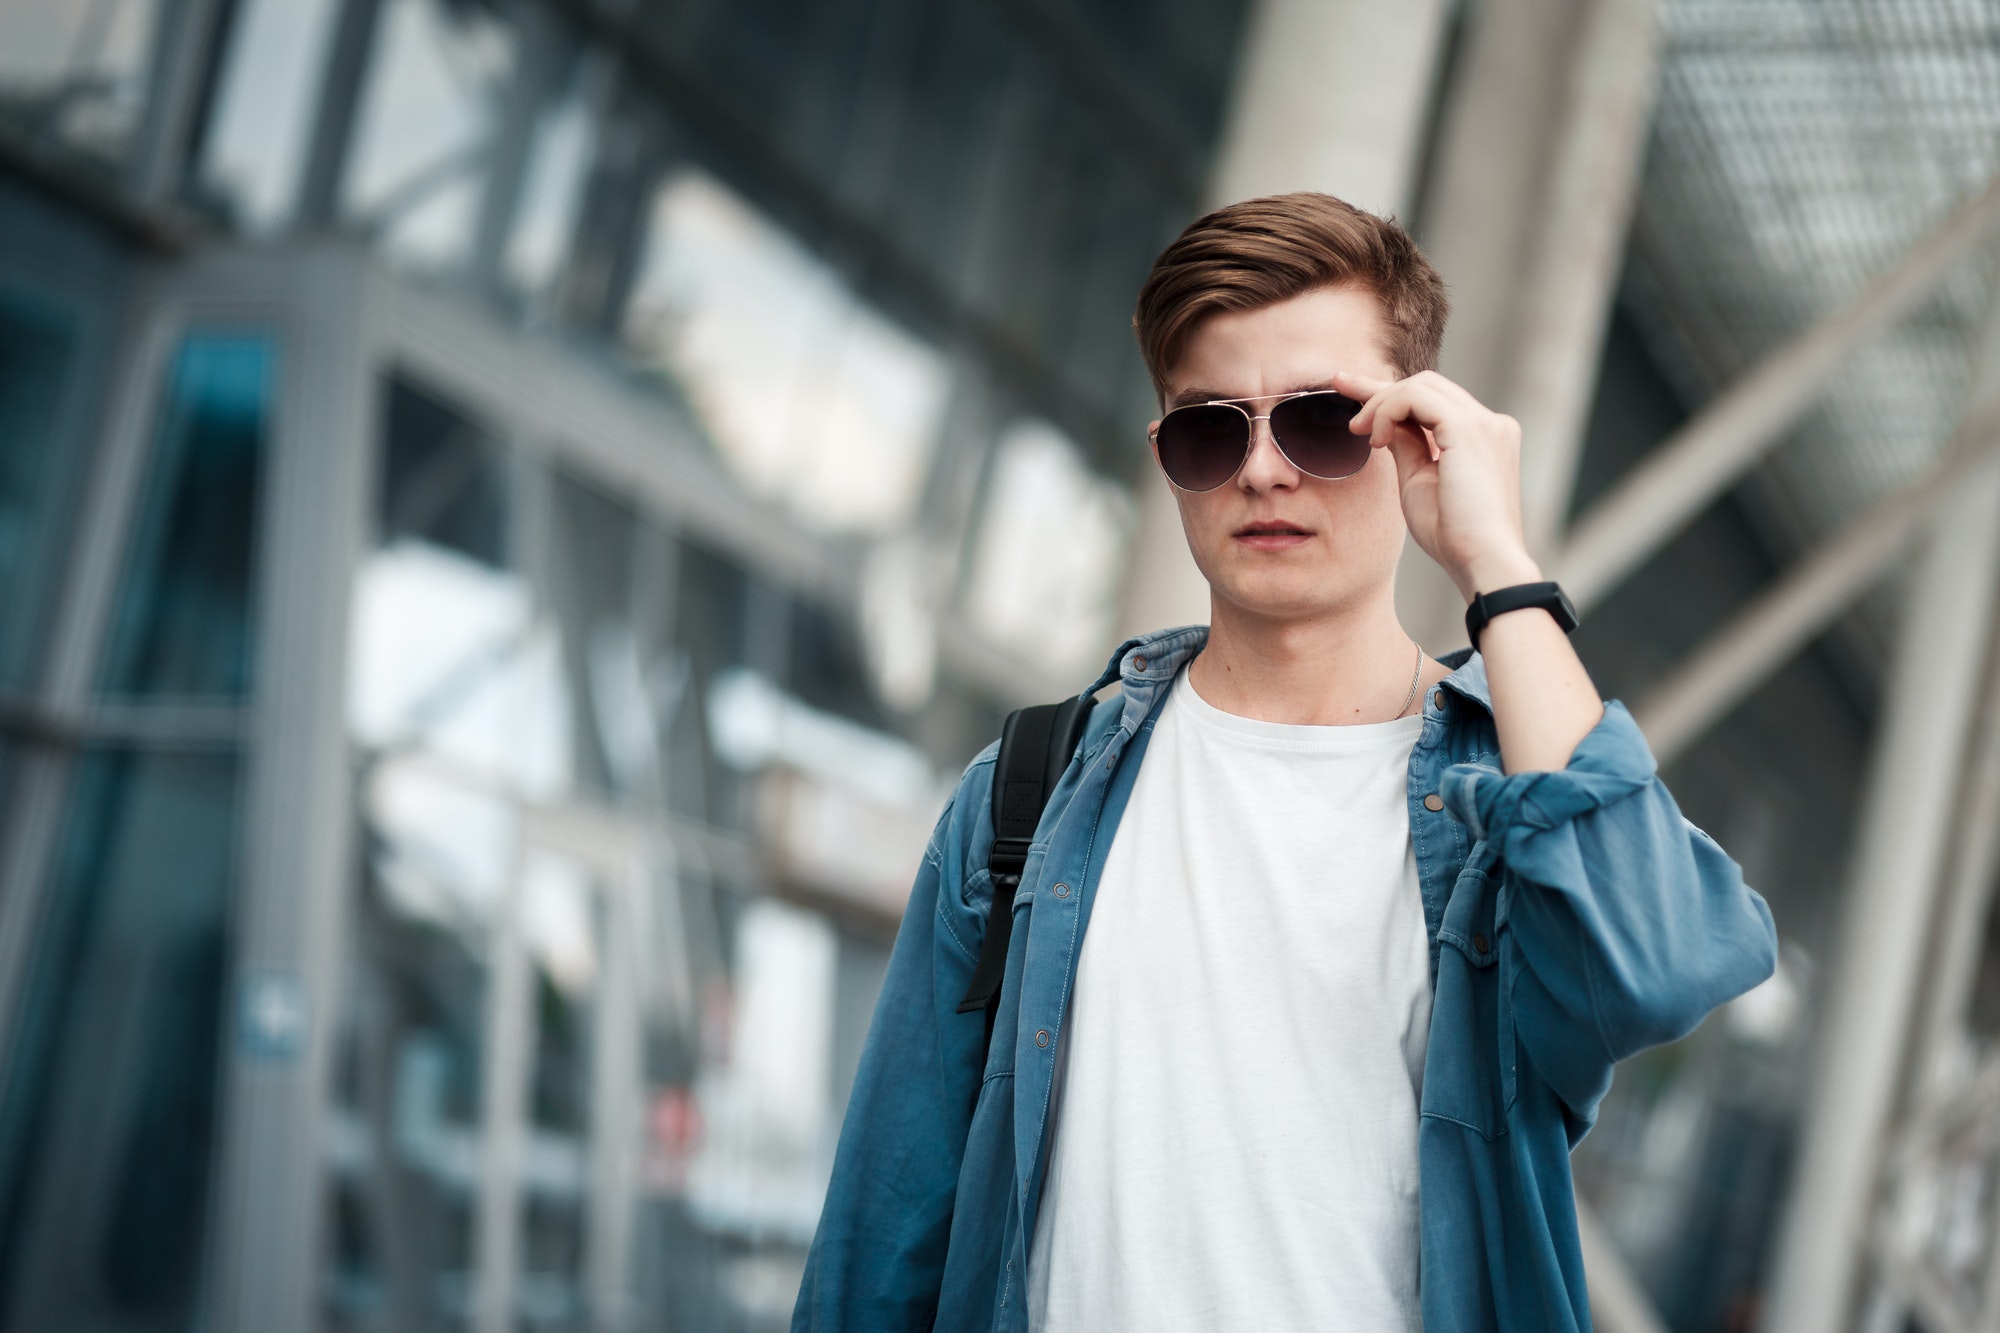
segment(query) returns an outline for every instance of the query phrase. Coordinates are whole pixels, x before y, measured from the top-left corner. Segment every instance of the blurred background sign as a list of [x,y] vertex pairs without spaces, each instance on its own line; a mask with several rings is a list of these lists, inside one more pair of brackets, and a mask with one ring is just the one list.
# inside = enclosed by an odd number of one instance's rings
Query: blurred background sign
[[[1940,0],[1182,0],[1057,5],[1046,0],[0,0],[0,1331],[772,1330],[786,1325],[854,1071],[910,883],[950,787],[1011,707],[1080,689],[1124,633],[1206,618],[1206,599],[1142,436],[1157,408],[1128,327],[1149,261],[1202,208],[1264,192],[1317,187],[1405,219],[1447,276],[1456,308],[1442,369],[1524,423],[1532,537],[1587,612],[1576,639],[1600,685],[1634,705],[1691,820],[1714,832],[1774,905],[1785,947],[1778,975],[1679,1043],[1629,1062],[1574,1159],[1597,1324],[1610,1330],[1969,1330],[2000,1326],[2000,979],[1989,912],[1999,853],[2000,318],[1992,275],[2000,207],[2000,10]],[[1432,649],[1456,646],[1455,596],[1413,555],[1398,599]]]

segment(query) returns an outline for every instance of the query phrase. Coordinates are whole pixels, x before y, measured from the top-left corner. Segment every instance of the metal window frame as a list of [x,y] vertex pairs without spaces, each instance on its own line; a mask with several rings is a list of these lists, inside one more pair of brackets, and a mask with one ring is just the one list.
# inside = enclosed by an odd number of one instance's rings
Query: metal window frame
[[[257,607],[260,688],[251,705],[235,979],[281,971],[299,978],[311,1024],[298,1060],[277,1067],[228,1047],[207,1282],[209,1326],[227,1333],[314,1328],[324,1229],[328,1096],[358,848],[351,789],[358,752],[346,733],[345,694],[353,574],[375,538],[372,508],[383,396],[390,374],[405,375],[461,404],[494,429],[512,461],[518,500],[533,499],[529,461],[563,469],[621,496],[657,527],[710,544],[785,584],[846,604],[858,594],[859,544],[812,537],[740,491],[661,403],[581,352],[504,327],[472,302],[407,283],[343,243],[326,241],[211,251],[155,280],[137,322],[148,329],[256,315],[282,331],[280,387],[260,524],[265,532]],[[497,1332],[511,1320],[527,1031],[524,949],[510,911],[489,985],[486,1128],[475,1324]],[[640,940],[656,865],[737,848],[683,822],[577,801],[548,802],[501,790],[524,814],[524,842],[581,858],[607,886],[613,938]],[[605,1070],[595,1142],[587,1281],[594,1306],[614,1312],[627,1295],[636,1127],[626,1113],[639,1093],[637,1067]],[[634,1043],[642,970],[636,956],[607,971],[606,1049]],[[513,563],[534,578],[538,563],[531,502]],[[492,775],[458,773],[453,779],[491,785]]]

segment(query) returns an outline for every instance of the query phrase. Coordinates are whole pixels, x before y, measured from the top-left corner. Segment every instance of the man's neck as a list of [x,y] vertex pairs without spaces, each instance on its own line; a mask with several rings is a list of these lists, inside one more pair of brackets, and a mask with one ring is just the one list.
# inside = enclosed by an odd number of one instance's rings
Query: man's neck
[[[1205,646],[1190,666],[1190,681],[1203,700],[1224,711],[1257,720],[1303,725],[1347,725],[1390,720],[1404,704],[1417,659],[1415,643],[1396,619],[1392,595],[1386,588],[1379,597],[1310,619],[1281,620],[1255,615],[1212,596],[1210,633]],[[1427,662],[1434,675],[1442,670]]]

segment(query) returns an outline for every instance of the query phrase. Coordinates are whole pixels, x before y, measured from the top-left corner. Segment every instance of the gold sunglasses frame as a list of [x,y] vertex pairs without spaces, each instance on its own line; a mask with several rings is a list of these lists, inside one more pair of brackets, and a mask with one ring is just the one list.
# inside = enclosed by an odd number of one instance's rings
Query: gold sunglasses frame
[[[1159,466],[1171,486],[1190,494],[1204,494],[1225,486],[1238,475],[1254,450],[1255,422],[1270,420],[1270,411],[1260,415],[1249,413],[1239,404],[1275,399],[1272,410],[1289,400],[1314,395],[1331,395],[1355,403],[1357,413],[1362,405],[1361,401],[1328,387],[1273,394],[1209,400],[1179,404],[1166,412],[1148,431],[1148,438],[1158,465],[1158,431],[1175,412],[1198,407],[1227,406],[1236,410],[1246,418],[1247,430],[1243,452],[1234,469],[1224,478],[1213,486],[1196,490],[1182,486],[1166,473],[1164,465]],[[1273,426],[1270,431],[1274,445],[1292,466],[1314,479],[1334,481],[1348,479],[1366,468],[1368,456],[1364,454],[1362,464],[1353,471],[1330,477],[1313,472],[1301,465],[1285,448]]]

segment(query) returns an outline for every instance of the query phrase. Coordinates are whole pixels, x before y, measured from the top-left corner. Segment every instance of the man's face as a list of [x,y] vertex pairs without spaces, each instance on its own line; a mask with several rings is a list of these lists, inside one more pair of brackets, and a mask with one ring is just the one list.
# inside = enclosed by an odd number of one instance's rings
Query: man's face
[[[1380,592],[1392,583],[1405,532],[1393,459],[1388,449],[1376,449],[1361,472],[1335,481],[1302,474],[1276,447],[1267,421],[1256,421],[1250,455],[1233,479],[1211,492],[1174,491],[1193,558],[1216,598],[1258,618],[1294,621],[1332,613]],[[1390,380],[1402,378],[1387,358],[1380,301],[1362,289],[1345,286],[1318,289],[1258,310],[1211,315],[1196,327],[1169,376],[1167,409],[1186,402],[1251,397],[1324,387],[1337,369]],[[1244,405],[1253,416],[1270,412],[1274,399]]]

